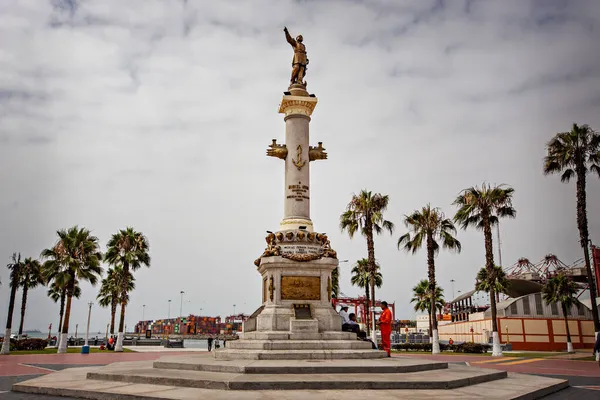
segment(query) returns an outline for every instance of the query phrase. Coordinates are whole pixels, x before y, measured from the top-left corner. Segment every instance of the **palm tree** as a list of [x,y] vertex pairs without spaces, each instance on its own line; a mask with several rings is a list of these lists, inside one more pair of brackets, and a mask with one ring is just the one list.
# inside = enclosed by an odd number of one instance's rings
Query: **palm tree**
[[28,290],[32,289],[45,282],[41,269],[41,265],[39,261],[31,258],[26,258],[23,264],[21,274],[21,279],[19,284],[22,288],[21,319],[18,334],[19,341],[23,332],[25,315],[27,302]]
[[[446,218],[444,213],[439,208],[432,208],[429,204],[420,210],[416,210],[410,215],[404,215],[404,224],[409,230],[409,232],[401,236],[398,241],[398,248],[404,248],[405,251],[415,253],[424,245],[427,251],[429,293],[434,293],[437,286],[435,278],[435,256],[439,253],[440,245],[437,241],[441,241],[442,247],[460,252],[461,248],[461,244],[454,236],[456,233],[456,229],[451,219]],[[439,346],[438,327],[436,313],[435,296],[428,296],[432,304],[428,308],[432,325],[432,353],[437,355],[440,351]]]
[[[66,298],[66,287],[64,286],[61,287],[57,281],[55,281],[50,284],[47,294],[56,304],[60,299],[59,323],[57,328],[57,332],[59,332],[58,339],[60,339],[60,335],[63,317]],[[77,282],[73,290],[73,297],[80,298],[81,290]],[[57,340],[56,345],[57,349],[59,346],[59,340]]]
[[20,254],[13,253],[11,259],[11,263],[7,264],[7,267],[10,271],[10,285],[11,289],[7,319],[6,328],[0,354],[5,355],[10,354],[10,341],[12,326],[12,320],[17,289],[18,289],[21,278],[21,273],[23,265]]
[[[471,187],[462,191],[453,204],[459,207],[455,215],[454,222],[459,223],[462,229],[466,229],[469,227],[473,227],[484,232],[485,254],[485,266],[489,274],[493,274],[494,262],[492,234],[491,228],[499,222],[499,218],[505,217],[516,218],[516,211],[512,205],[513,188],[504,185],[492,186],[483,182],[482,187]],[[492,356],[501,356],[502,354],[498,335],[496,301],[494,287],[490,285],[490,298],[492,319],[493,341]]]
[[[411,303],[415,303],[414,310],[418,312],[422,312],[427,311],[430,317],[429,320],[429,335],[433,330],[431,308],[432,304],[430,292],[429,281],[425,279],[419,282],[413,289],[413,297],[410,301]],[[441,313],[445,304],[443,292],[442,288],[436,285],[434,301],[435,305],[435,309]]]
[[339,266],[332,271],[331,276],[331,283],[332,293],[331,295],[332,299],[338,297],[339,295]]
[[545,175],[561,173],[561,182],[569,182],[571,178],[576,177],[577,219],[577,223],[580,236],[580,244],[583,249],[590,294],[595,331],[596,333],[600,332],[600,322],[597,304],[594,300],[597,296],[590,260],[588,246],[589,238],[587,214],[586,187],[586,176],[588,172],[596,173],[600,177],[600,135],[587,125],[580,126],[573,124],[571,131],[558,133],[546,144],[547,155],[544,159],[544,165],[543,170]]
[[370,325],[369,323],[370,319],[369,308],[370,298],[369,289],[371,280],[375,281],[375,286],[379,288],[381,287],[383,279],[380,271],[380,267],[376,262],[376,267],[373,274],[370,272],[374,271],[369,267],[369,260],[364,258],[359,260],[358,260],[351,270],[351,284],[358,287],[365,289],[365,312],[366,320],[362,321],[365,325],[369,334],[370,332]]
[[371,298],[374,305],[376,301],[375,292],[375,282],[374,278],[376,271],[376,265],[373,233],[380,234],[385,230],[393,235],[394,223],[384,219],[383,213],[387,210],[389,200],[389,196],[377,193],[372,195],[372,191],[362,190],[359,195],[353,195],[347,209],[340,217],[340,228],[342,232],[346,231],[351,239],[358,230],[366,238],[368,255],[369,268],[371,272],[371,278],[370,282],[371,292]]
[[501,266],[494,266],[490,275],[489,271],[485,267],[481,268],[478,273],[476,279],[475,289],[480,292],[491,293],[490,287],[494,293],[506,293],[506,292],[510,285],[510,282]]
[[[130,272],[126,278],[122,266],[116,266],[109,269],[106,277],[102,281],[99,293],[97,297],[100,306],[105,307],[110,307],[111,315],[110,333],[114,335],[115,318],[118,304],[122,303],[121,298],[123,284],[123,280],[126,280],[127,288],[127,293],[135,289],[134,278]],[[128,293],[125,302],[127,303],[129,299]]]
[[56,231],[59,239],[53,248],[45,249],[42,253],[42,257],[48,259],[44,264],[44,274],[47,281],[55,281],[60,286],[66,288],[67,301],[60,339],[58,353],[67,353],[67,340],[72,300],[76,284],[81,281],[89,281],[94,287],[103,271],[100,265],[102,258],[97,237],[93,236],[88,229],[75,227]]
[[546,304],[556,303],[560,303],[565,322],[567,337],[567,350],[569,353],[573,352],[573,348],[568,321],[568,314],[567,310],[570,310],[572,306],[579,303],[575,296],[579,290],[575,282],[573,282],[564,272],[560,272],[547,280],[542,289],[542,295]]
[[[112,265],[122,265],[124,276],[129,276],[130,272],[136,271],[143,266],[150,267],[149,243],[147,239],[142,233],[134,231],[131,226],[112,235],[107,245],[106,261]],[[125,312],[128,296],[128,280],[124,279],[121,283],[122,284],[120,300],[121,300],[121,311],[120,316],[119,329],[115,351],[122,352],[124,330]]]

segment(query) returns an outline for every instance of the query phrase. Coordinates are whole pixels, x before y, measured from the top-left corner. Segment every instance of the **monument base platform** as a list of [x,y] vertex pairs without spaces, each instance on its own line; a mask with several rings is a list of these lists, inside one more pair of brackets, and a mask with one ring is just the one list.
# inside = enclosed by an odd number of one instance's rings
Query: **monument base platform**
[[346,400],[351,390],[351,396],[363,399],[398,398],[425,399],[438,398],[485,399],[537,399],[569,386],[567,381],[505,372],[402,357],[395,357],[376,360],[326,360],[322,361],[266,360],[238,360],[228,361],[216,359],[209,354],[164,357],[156,361],[129,362],[117,363],[102,367],[89,367],[68,369],[13,385],[13,391],[101,400],[124,399],[239,399],[303,399],[307,397]]

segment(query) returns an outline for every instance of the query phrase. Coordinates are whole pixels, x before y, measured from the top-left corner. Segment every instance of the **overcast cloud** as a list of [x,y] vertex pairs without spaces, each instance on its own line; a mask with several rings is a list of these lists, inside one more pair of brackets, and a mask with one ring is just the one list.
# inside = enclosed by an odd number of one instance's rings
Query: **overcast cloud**
[[[342,292],[352,296],[363,292],[349,284],[351,263],[367,255],[365,240],[339,233],[338,221],[352,194],[364,188],[391,196],[387,218],[397,224],[395,234],[376,238],[376,253],[385,281],[377,297],[396,302],[398,318],[414,318],[410,303],[412,285],[426,276],[425,254],[409,255],[396,249],[397,238],[405,232],[401,216],[430,202],[453,217],[452,202],[461,189],[487,181],[513,185],[518,219],[501,223],[503,261],[507,266],[524,256],[535,262],[551,251],[568,264],[581,257],[575,218],[575,187],[541,174],[545,142],[556,132],[568,130],[574,121],[600,129],[600,3],[596,1],[397,1],[216,1],[0,0],[0,257],[4,265],[14,251],[33,258],[56,241],[55,230],[77,224],[89,228],[100,238],[104,250],[111,233],[130,225],[149,236],[153,265],[139,272],[126,319],[129,328],[142,317],[142,304],[146,304],[146,318],[167,317],[167,299],[172,299],[171,317],[179,314],[180,290],[185,290],[183,312],[226,316],[235,311],[251,313],[261,302],[260,278],[252,261],[263,252],[265,231],[277,229],[283,212],[283,161],[264,156],[272,137],[284,142],[284,122],[276,107],[288,85],[292,52],[281,31],[286,24],[292,35],[303,34],[309,57],[308,89],[320,99],[311,123],[311,144],[323,141],[330,159],[311,164],[312,218],[318,231],[327,233],[341,261]],[[470,290],[485,257],[481,232],[459,232],[464,251],[460,255],[441,253],[437,261],[437,278],[451,298],[450,279],[456,279],[455,289]],[[58,307],[45,296],[45,289],[35,289],[30,296],[26,327],[43,329],[58,322]],[[589,219],[591,239],[600,243],[600,180],[591,177],[588,184]],[[85,284],[81,299],[75,302],[70,324],[84,327],[88,301],[95,299],[97,289]],[[5,324],[9,292],[7,269],[1,266],[0,321]],[[107,309],[93,311],[92,331],[104,330],[110,316]],[[12,325],[18,328],[20,299]]]

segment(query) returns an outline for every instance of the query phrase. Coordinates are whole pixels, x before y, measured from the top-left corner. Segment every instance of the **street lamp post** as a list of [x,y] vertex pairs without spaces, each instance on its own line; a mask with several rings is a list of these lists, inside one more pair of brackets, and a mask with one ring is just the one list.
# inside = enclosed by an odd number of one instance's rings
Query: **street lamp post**
[[142,321],[145,321],[145,309],[146,305],[145,304],[141,307],[143,307],[143,314]]
[[89,307],[87,324],[86,331],[85,343],[84,346],[89,346],[89,329],[90,325],[91,313],[93,302],[89,302],[88,305]]
[[233,314],[235,317],[236,313],[235,315],[235,310],[236,304],[233,304]]
[[453,298],[452,297],[453,301],[455,299],[455,295],[454,286],[455,281],[454,279],[450,279],[452,280],[450,281],[452,285],[452,296]]
[[180,313],[179,317],[182,318],[183,314],[182,312],[183,296],[185,292],[184,291],[180,291],[181,300],[180,303]]
[[168,321],[170,318],[170,309],[171,301],[169,298],[168,303]]

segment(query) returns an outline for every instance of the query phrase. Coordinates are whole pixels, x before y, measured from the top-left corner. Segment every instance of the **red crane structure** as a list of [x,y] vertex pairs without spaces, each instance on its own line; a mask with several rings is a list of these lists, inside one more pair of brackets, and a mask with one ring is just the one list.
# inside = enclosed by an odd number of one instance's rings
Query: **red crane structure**
[[[340,297],[332,299],[332,305],[337,309],[338,306],[345,305],[354,307],[354,313],[356,314],[358,322],[364,323],[366,320],[366,299],[363,295],[358,297]],[[388,302],[388,306],[391,310],[392,314],[392,320],[395,321],[395,302],[391,303]],[[381,307],[381,300],[375,300],[375,307]],[[373,303],[374,302],[370,301],[370,309],[372,313]],[[376,317],[381,311],[375,311]]]

